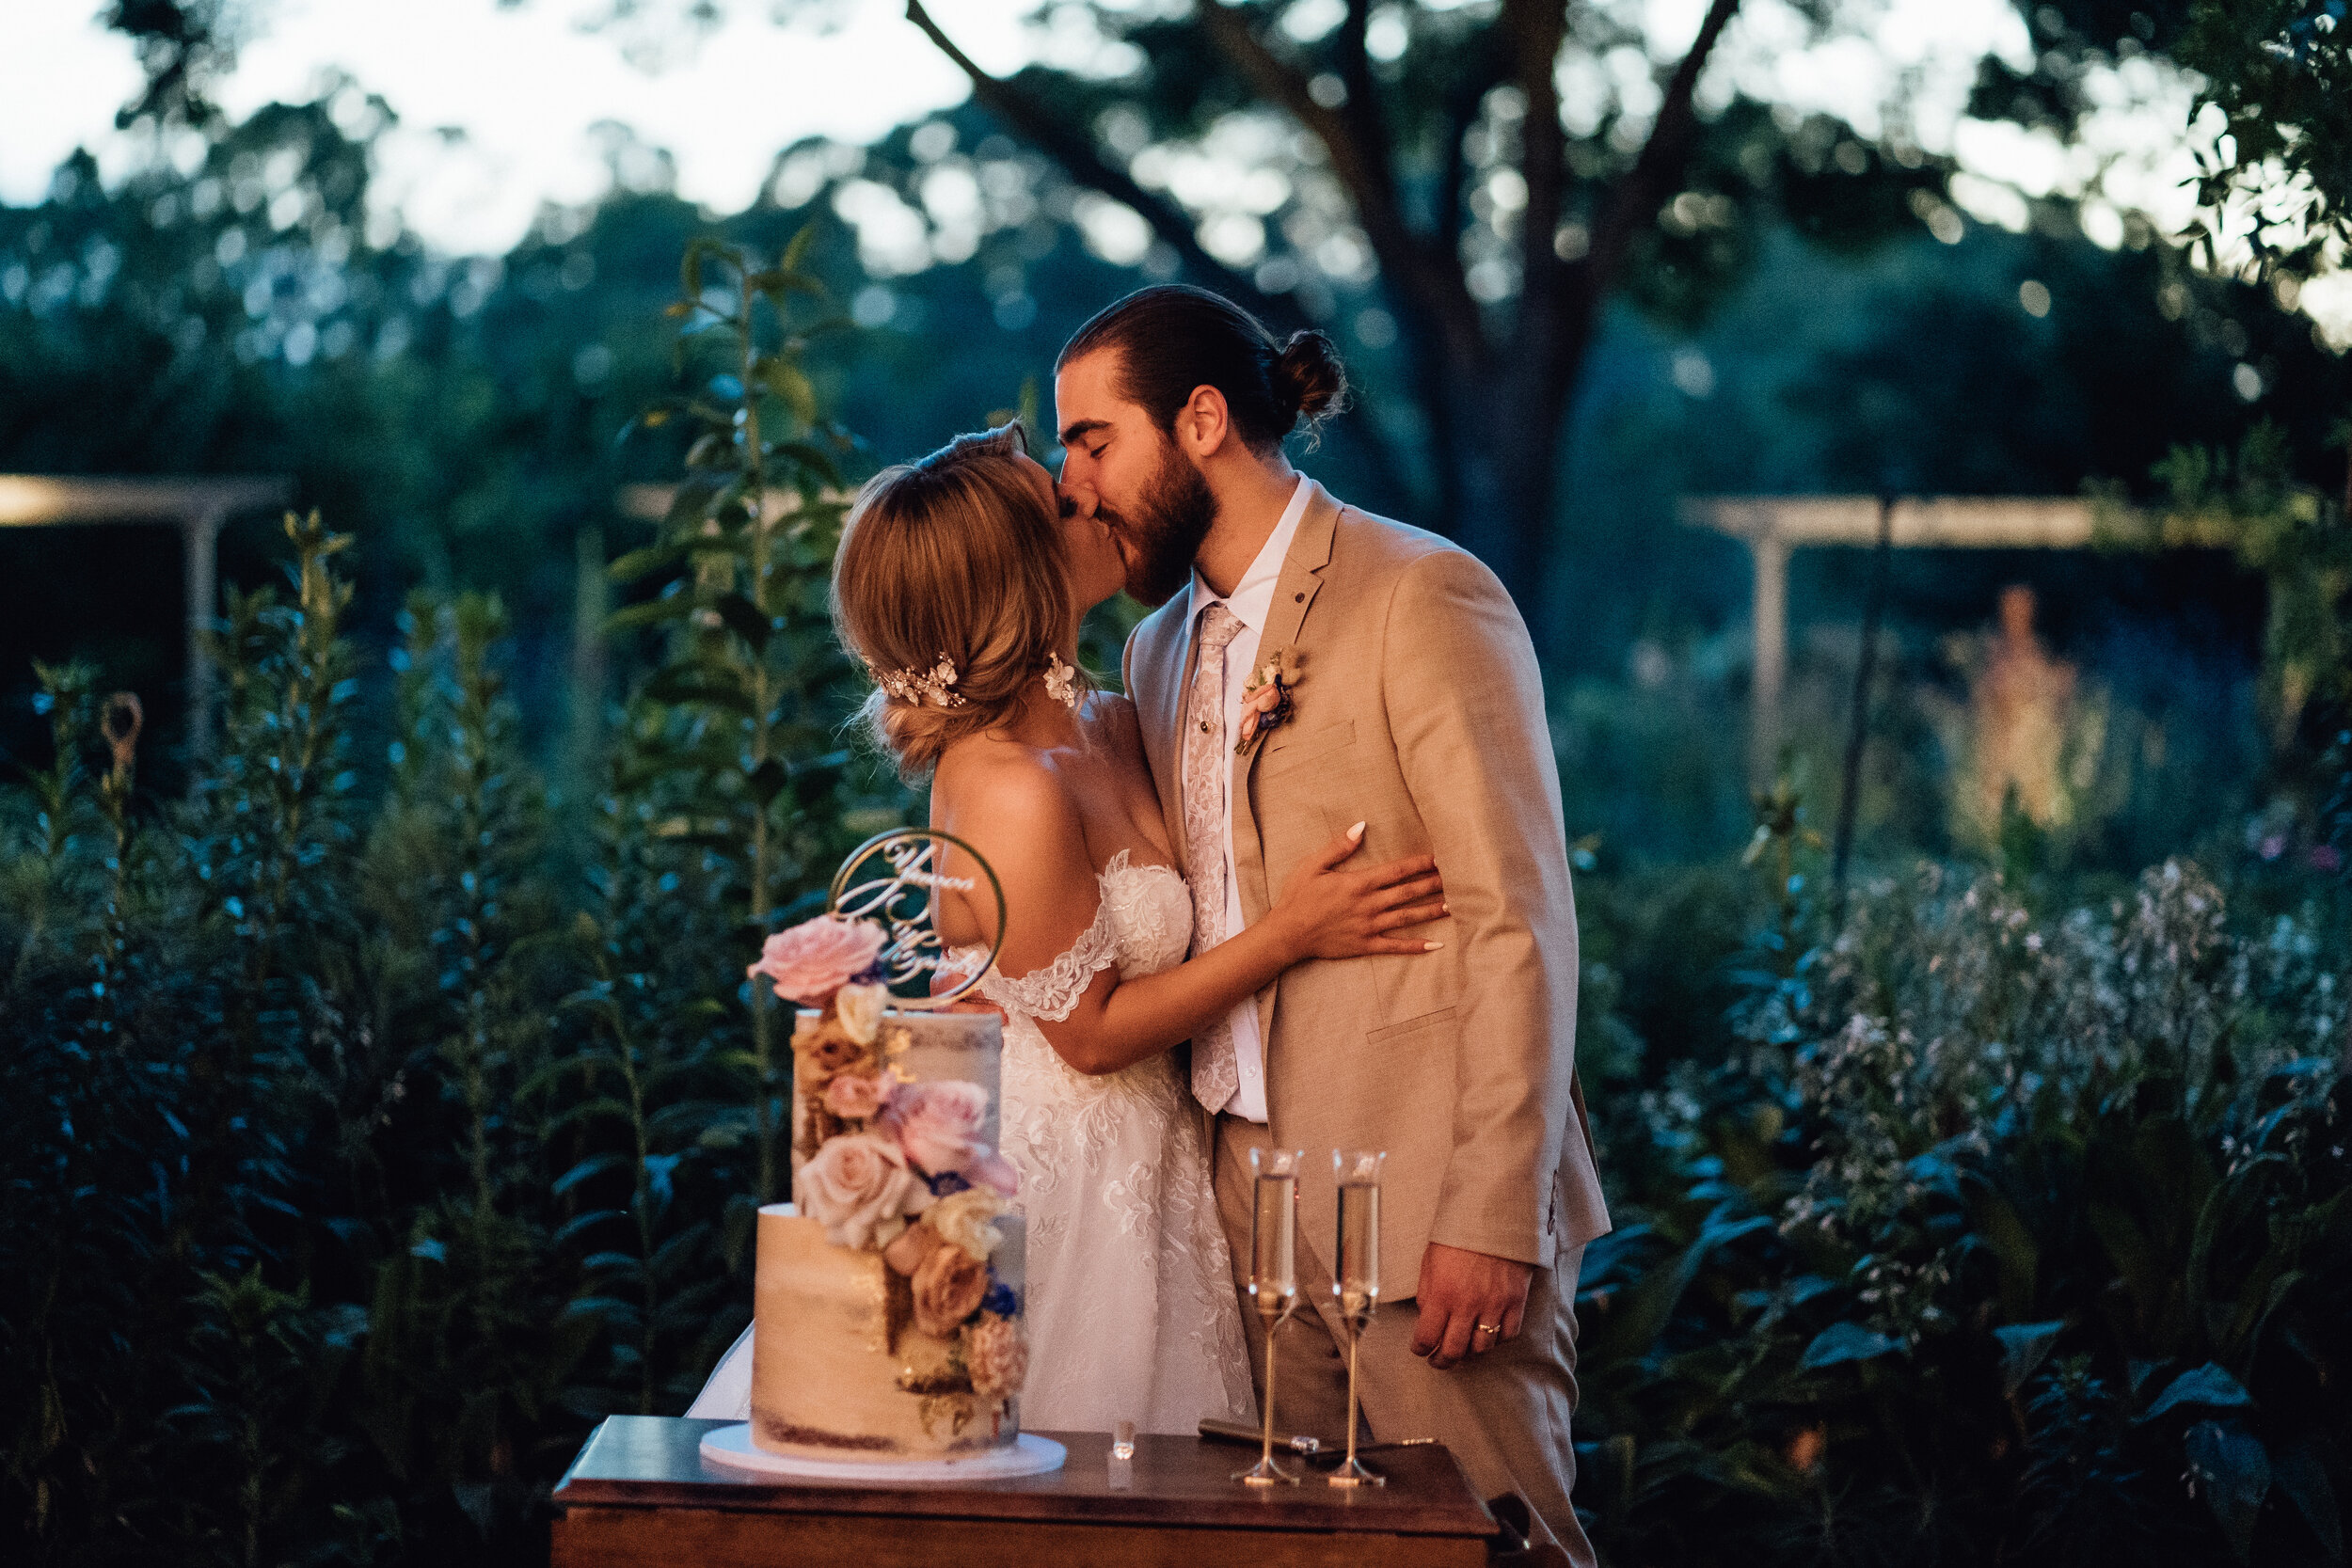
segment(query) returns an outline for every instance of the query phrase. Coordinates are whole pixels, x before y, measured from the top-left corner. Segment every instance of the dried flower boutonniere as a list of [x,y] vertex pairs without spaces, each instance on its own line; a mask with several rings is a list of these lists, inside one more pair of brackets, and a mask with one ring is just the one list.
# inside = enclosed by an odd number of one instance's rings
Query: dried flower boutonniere
[[1248,756],[1263,739],[1266,732],[1289,721],[1295,708],[1292,693],[1300,677],[1302,659],[1295,646],[1287,645],[1270,652],[1261,652],[1245,688],[1235,749],[1236,756]]

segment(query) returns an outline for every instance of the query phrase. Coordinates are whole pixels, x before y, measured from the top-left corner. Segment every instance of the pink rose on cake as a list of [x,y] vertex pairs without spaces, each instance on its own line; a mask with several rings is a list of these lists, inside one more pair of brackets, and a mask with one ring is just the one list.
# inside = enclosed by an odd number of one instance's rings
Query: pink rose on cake
[[884,942],[884,931],[871,922],[823,915],[767,937],[760,960],[748,967],[749,976],[767,976],[778,994],[808,1006],[824,1007],[831,1004],[840,989],[871,967]]
[[907,1086],[897,1092],[882,1117],[882,1128],[896,1136],[908,1161],[930,1176],[953,1174],[1009,1197],[1018,1192],[1018,1177],[1012,1166],[979,1137],[988,1111],[988,1094],[980,1085],[965,1081],[946,1081]]
[[984,1398],[1004,1398],[1019,1395],[1025,1380],[1027,1354],[1025,1340],[1017,1321],[985,1312],[963,1329],[963,1355],[975,1392]]
[[907,1167],[905,1157],[892,1140],[863,1133],[846,1134],[827,1140],[799,1172],[794,1192],[801,1208],[822,1225],[829,1242],[863,1250],[879,1247],[895,1239],[904,1226],[904,1216],[929,1205],[930,1194]]
[[960,1246],[941,1245],[927,1254],[912,1277],[914,1322],[920,1332],[941,1338],[952,1338],[965,1320],[977,1311],[990,1286],[987,1264],[975,1259]]
[[827,1111],[843,1120],[861,1121],[874,1117],[889,1104],[898,1085],[888,1073],[843,1073],[828,1081],[823,1091],[823,1102]]

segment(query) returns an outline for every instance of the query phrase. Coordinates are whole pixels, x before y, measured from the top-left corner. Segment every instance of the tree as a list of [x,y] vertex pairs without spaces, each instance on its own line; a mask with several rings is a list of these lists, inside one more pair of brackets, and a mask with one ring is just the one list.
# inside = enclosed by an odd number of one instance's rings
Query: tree
[[[1789,132],[1752,100],[1703,109],[1698,87],[1740,0],[1711,0],[1689,46],[1664,64],[1651,59],[1642,29],[1613,7],[1585,0],[1504,0],[1475,6],[1203,0],[1186,16],[1090,5],[1093,24],[1141,64],[1108,80],[1035,65],[1007,78],[982,71],[920,0],[909,0],[908,16],[971,79],[976,101],[1081,183],[1139,214],[1192,274],[1289,328],[1329,314],[1332,272],[1376,277],[1406,360],[1403,376],[1427,440],[1421,515],[1475,549],[1524,600],[1541,588],[1567,409],[1609,298],[1625,292],[1654,311],[1687,318],[1745,256],[1757,207],[1792,204],[1823,227],[1903,216],[1902,187],[1934,180],[1915,150],[1886,158],[1835,123],[1814,119]],[[1293,216],[1253,272],[1248,242],[1212,245],[1200,212],[1151,176],[1144,153],[1199,136],[1253,105],[1285,118],[1306,135],[1288,175],[1343,211],[1343,226]],[[1828,184],[1878,173],[1877,201],[1824,200]],[[1334,267],[1327,245],[1335,228],[1362,245],[1370,265]],[[1560,84],[1569,75],[1590,87],[1567,103]],[[1611,70],[1648,86],[1607,86]]]

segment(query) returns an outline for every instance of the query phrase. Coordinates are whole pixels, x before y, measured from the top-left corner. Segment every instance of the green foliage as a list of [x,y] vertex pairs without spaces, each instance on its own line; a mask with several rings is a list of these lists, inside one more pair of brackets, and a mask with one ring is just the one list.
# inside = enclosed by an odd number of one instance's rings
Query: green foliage
[[[2352,236],[2352,32],[2343,0],[2194,0],[2173,54],[2202,80],[2193,113],[2216,106],[2224,118],[2230,149],[2200,169],[2200,204],[2212,215],[2233,208],[2255,221],[2227,226],[2241,230],[2262,268],[2306,276],[2328,265],[2329,251]],[[2211,252],[2224,225],[2209,217],[2196,236]]]
[[2035,913],[1994,876],[1867,888],[1842,931],[1744,1015],[1748,1050],[1722,1068],[1681,1067],[1611,1130],[1617,1231],[1588,1248],[1583,1276],[1579,1497],[1613,1560],[1809,1562],[1941,1560],[2039,1563],[2129,1549],[2137,1561],[2341,1561],[2341,1521],[2333,1490],[2352,1422],[2329,1359],[2352,1327],[2352,1169],[2341,1131],[2352,1108],[2342,910],[2320,901],[2268,927],[2232,926],[2222,892],[2187,864],[2167,863],[2113,904]]
[[2265,633],[2265,692],[2273,746],[2289,768],[2304,765],[2352,720],[2352,524],[2341,501],[2296,479],[2283,431],[2265,421],[2250,430],[2235,451],[2177,446],[2154,470],[2165,502],[2145,526],[2154,544],[2229,549],[2245,566],[2263,574],[2270,589]]
[[[751,1212],[778,1185],[785,1022],[755,1009],[743,973],[767,927],[818,897],[840,849],[904,808],[895,782],[837,738],[857,687],[832,641],[824,596],[850,449],[798,365],[806,332],[776,307],[815,293],[795,254],[764,273],[714,245],[690,251],[679,350],[691,392],[657,411],[696,433],[680,503],[619,575],[656,591],[616,619],[656,627],[599,790],[564,824],[523,748],[504,606],[488,594],[411,597],[390,658],[389,743],[370,766],[347,538],[289,515],[287,586],[230,594],[214,641],[223,692],[218,741],[181,800],[136,794],[140,706],[79,665],[40,670],[53,757],[0,798],[0,1033],[11,1042],[11,1093],[0,1102],[1,1534],[11,1560],[53,1562],[509,1561],[544,1553],[546,1490],[602,1413],[678,1410],[746,1317]],[[726,309],[703,295],[701,269],[741,283]]]

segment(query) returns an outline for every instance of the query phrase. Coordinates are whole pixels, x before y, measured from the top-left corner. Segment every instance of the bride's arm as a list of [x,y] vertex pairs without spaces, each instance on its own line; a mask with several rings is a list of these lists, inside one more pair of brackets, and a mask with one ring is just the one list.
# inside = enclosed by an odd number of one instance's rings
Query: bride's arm
[[[1114,1072],[1183,1042],[1302,958],[1425,953],[1438,944],[1386,934],[1441,913],[1435,863],[1426,855],[1363,871],[1342,869],[1360,842],[1360,828],[1339,838],[1295,874],[1265,918],[1200,956],[1155,974],[1123,982],[1113,965],[1098,972],[1065,1018],[1036,1020],[1044,1037],[1073,1069],[1091,1074]],[[939,824],[975,846],[999,876],[1009,913],[997,971],[1018,978],[1048,968],[1084,939],[1098,914],[1101,894],[1077,812],[1058,780],[1042,768],[1002,767],[965,780]]]

